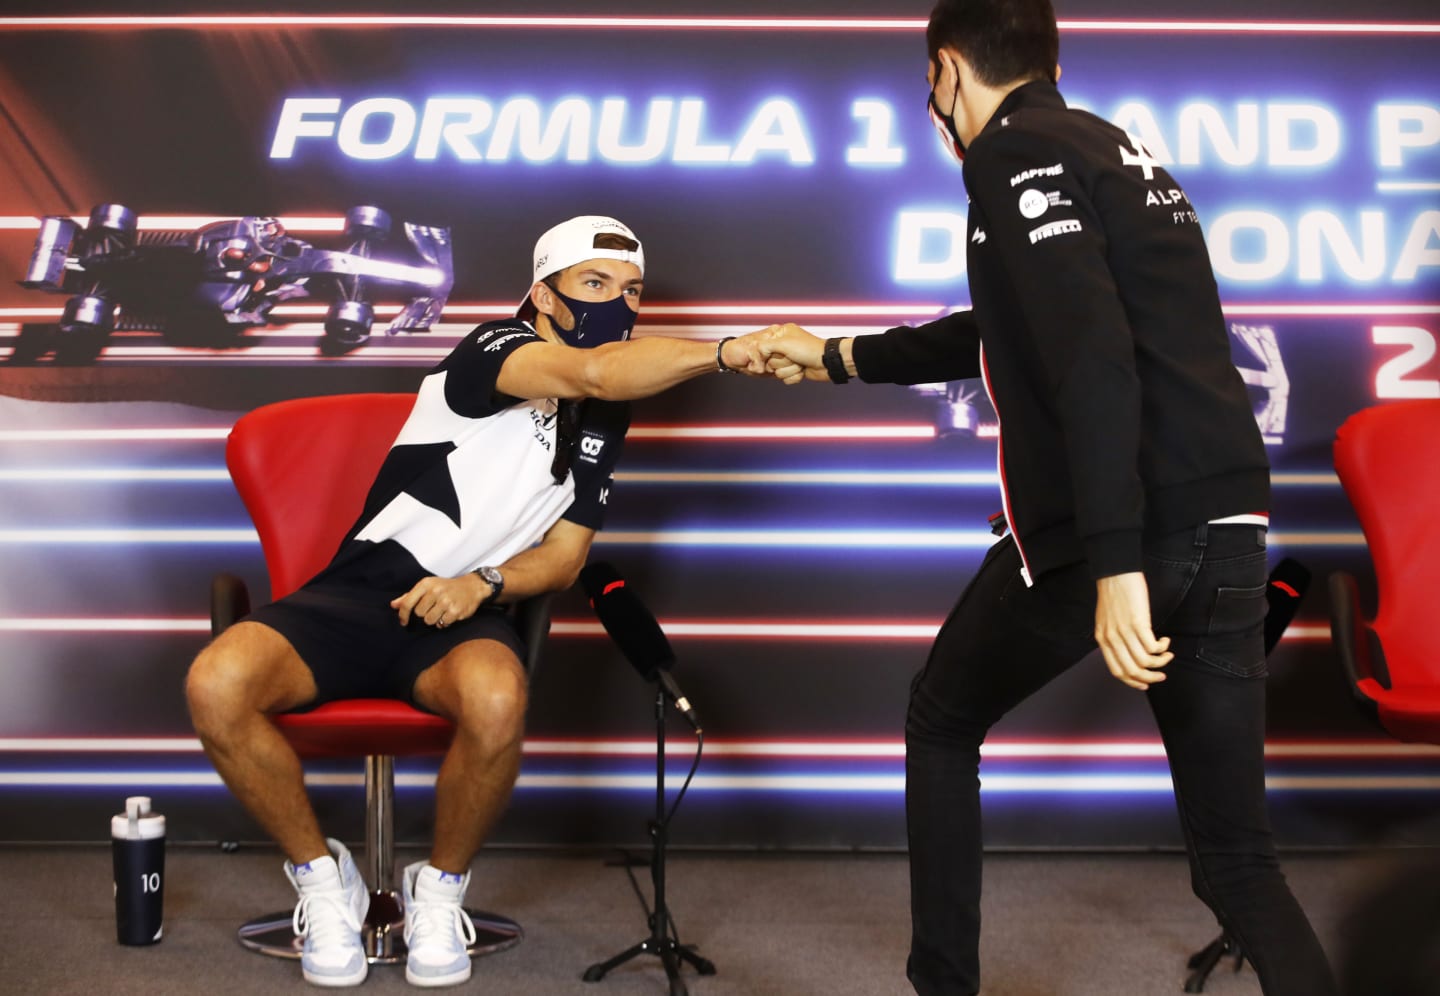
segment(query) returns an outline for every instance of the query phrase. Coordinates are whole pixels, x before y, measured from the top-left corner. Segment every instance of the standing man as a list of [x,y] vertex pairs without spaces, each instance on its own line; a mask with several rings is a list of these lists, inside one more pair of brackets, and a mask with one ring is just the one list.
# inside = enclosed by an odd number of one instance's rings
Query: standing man
[[454,985],[470,978],[471,923],[462,906],[470,862],[506,803],[518,773],[526,696],[523,649],[507,607],[513,602],[573,585],[601,523],[613,474],[629,423],[628,399],[643,398],[702,374],[719,371],[767,372],[751,337],[707,343],[652,337],[629,342],[643,288],[644,250],[629,228],[611,218],[584,215],[547,230],[534,247],[532,285],[517,317],[480,325],[422,380],[413,410],[381,467],[359,518],[328,567],[298,591],[255,612],[223,633],[197,657],[186,682],[190,713],[205,750],[226,784],[286,854],[285,872],[298,891],[295,928],[303,938],[302,969],[305,980],[320,986],[356,986],[368,973],[360,933],[370,896],[346,847],[323,836],[304,789],[300,761],[267,717],[341,698],[399,698],[453,721],[457,733],[437,775],[435,837],[430,859],[404,869],[406,980],[418,986]]
[[907,719],[907,803],[913,930],[908,977],[922,996],[978,993],[981,866],[979,749],[992,724],[1098,645],[1113,677],[1146,694],[1167,750],[1196,893],[1243,946],[1268,996],[1334,996],[1336,989],[1324,953],[1279,869],[1266,813],[1264,775],[1267,459],[1242,381],[1233,366],[1218,294],[1197,216],[1179,186],[1133,137],[1091,114],[1068,109],[1057,89],[1058,32],[1050,0],[940,0],[928,24],[930,115],[948,149],[963,162],[969,205],[968,271],[973,311],[873,336],[821,341],[794,326],[773,327],[763,348],[780,379],[917,383],[982,376],[1000,419],[999,465],[1009,535],[993,547],[940,631],[926,665],[913,683]]

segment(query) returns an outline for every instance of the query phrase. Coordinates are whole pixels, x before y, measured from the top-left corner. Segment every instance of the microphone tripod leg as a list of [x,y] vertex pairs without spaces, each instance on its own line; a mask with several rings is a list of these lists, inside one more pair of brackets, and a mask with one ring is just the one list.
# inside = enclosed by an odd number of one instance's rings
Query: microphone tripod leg
[[716,974],[716,969],[713,963],[700,955],[690,946],[678,945],[675,950],[679,957],[694,966],[700,975],[707,976]]
[[680,966],[676,957],[673,941],[661,947],[659,954],[669,982],[670,996],[688,996],[688,990],[680,975]]
[[641,862],[623,861],[642,906],[646,911],[650,934],[644,940],[609,959],[592,965],[582,973],[582,981],[597,982],[617,966],[639,955],[652,954],[660,959],[668,980],[670,996],[688,996],[688,989],[681,976],[683,965],[687,961],[703,976],[717,974],[714,964],[696,953],[692,946],[680,944],[672,933],[673,925],[666,900],[665,864],[667,839],[665,817],[665,692],[658,689],[655,704],[656,736],[656,793],[654,818],[648,825],[652,848],[650,863],[654,907],[650,909],[629,868]]
[[587,968],[582,976],[582,980],[588,982],[600,981],[611,970],[621,964],[645,952],[649,946],[648,940],[641,942],[603,962],[594,964]]

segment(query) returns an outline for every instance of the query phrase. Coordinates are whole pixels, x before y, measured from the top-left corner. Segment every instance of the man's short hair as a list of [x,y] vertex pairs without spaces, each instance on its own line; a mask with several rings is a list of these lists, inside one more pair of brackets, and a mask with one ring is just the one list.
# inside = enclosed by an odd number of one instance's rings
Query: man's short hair
[[1054,82],[1059,48],[1058,29],[1051,0],[939,0],[931,14],[927,30],[927,44],[930,61],[936,62],[940,48],[952,48],[962,56],[982,85],[999,87],[1017,80],[1045,79]]

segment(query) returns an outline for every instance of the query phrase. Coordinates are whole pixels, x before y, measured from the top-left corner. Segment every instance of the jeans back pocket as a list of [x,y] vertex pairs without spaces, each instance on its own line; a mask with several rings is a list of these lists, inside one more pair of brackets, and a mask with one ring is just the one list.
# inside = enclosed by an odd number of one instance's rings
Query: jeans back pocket
[[1267,670],[1264,646],[1264,621],[1267,610],[1266,584],[1252,587],[1217,587],[1206,634],[1200,643],[1197,653],[1199,659],[1229,674],[1244,678],[1264,676]]

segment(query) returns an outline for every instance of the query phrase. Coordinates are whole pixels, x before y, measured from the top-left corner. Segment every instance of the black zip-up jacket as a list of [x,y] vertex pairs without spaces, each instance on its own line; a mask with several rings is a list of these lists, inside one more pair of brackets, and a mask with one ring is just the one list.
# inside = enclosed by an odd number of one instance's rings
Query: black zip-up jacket
[[867,382],[914,384],[983,376],[1000,421],[1000,468],[1007,515],[1030,580],[1051,569],[1085,559],[1094,578],[1141,570],[1143,539],[1226,516],[1269,510],[1269,469],[1264,447],[1243,382],[1233,364],[1218,292],[1198,219],[1180,186],[1126,132],[1087,112],[1069,109],[1053,84],[1032,81],[1009,94],[967,150],[963,177],[970,197],[967,266],[973,309],[919,326],[854,339],[856,372]]

